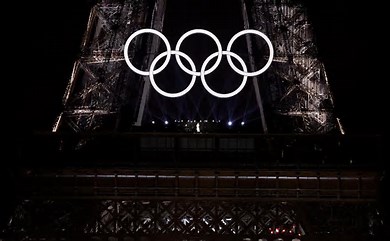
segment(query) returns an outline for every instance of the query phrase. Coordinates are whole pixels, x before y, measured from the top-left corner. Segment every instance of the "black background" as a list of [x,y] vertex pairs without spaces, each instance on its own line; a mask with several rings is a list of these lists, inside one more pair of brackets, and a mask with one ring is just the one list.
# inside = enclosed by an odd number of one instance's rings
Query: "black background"
[[[334,96],[336,111],[348,134],[383,134],[386,118],[387,108],[385,104],[387,78],[384,63],[379,57],[386,57],[386,48],[384,36],[386,30],[381,20],[385,18],[381,6],[371,3],[360,4],[354,1],[340,0],[322,1],[305,1],[314,30],[320,59],[324,62]],[[11,63],[18,65],[17,70],[12,77],[12,82],[16,85],[9,94],[15,96],[11,102],[17,104],[13,109],[16,113],[13,123],[17,125],[17,129],[23,132],[35,130],[50,130],[55,118],[61,110],[61,100],[71,73],[74,61],[79,57],[81,40],[86,27],[90,8],[95,2],[91,0],[69,0],[65,1],[53,1],[49,3],[21,3],[22,11],[19,15],[22,23],[10,26],[16,33],[12,46],[20,46],[21,53],[16,53],[17,60],[25,64]]]
[[[5,27],[3,38],[8,41],[3,47],[3,53],[11,53],[2,57],[6,63],[2,79],[6,84],[2,85],[4,105],[11,108],[12,112],[3,112],[3,118],[12,123],[5,128],[16,136],[34,131],[50,131],[56,117],[61,111],[61,101],[75,61],[79,55],[81,39],[86,28],[90,7],[94,4],[94,0],[68,0],[64,1],[36,2],[15,2],[13,7],[4,7],[4,15],[8,10],[10,15],[3,23]],[[388,67],[386,66],[388,45],[386,41],[387,28],[385,26],[386,8],[373,1],[367,2],[344,0],[306,0],[309,16],[313,25],[320,59],[324,62],[334,96],[336,111],[348,134],[367,135],[383,135],[387,120],[388,108],[385,104],[387,100]],[[11,144],[19,144],[11,140]]]

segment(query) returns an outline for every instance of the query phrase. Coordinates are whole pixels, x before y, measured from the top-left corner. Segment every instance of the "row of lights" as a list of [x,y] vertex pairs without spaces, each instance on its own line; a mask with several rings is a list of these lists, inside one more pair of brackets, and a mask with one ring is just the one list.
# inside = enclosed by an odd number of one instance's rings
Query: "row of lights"
[[[187,120],[187,123],[198,123],[198,121],[194,120]],[[184,123],[184,120],[179,120],[181,121],[175,120],[174,119],[174,123]],[[233,124],[233,122],[232,121],[228,121],[227,124],[228,126],[232,126]],[[199,123],[208,123],[208,120],[200,120]],[[220,123],[221,121],[222,120],[215,121],[217,120],[213,120],[210,122],[215,123]],[[245,122],[243,121],[239,124],[242,126],[246,125],[245,124]],[[152,120],[151,123],[152,125],[156,124],[156,121]],[[168,125],[169,123],[166,119],[164,122],[165,125]]]
[[[294,233],[293,230],[289,229],[291,230],[287,230],[283,228],[284,229],[280,228],[277,228],[273,229],[269,228],[270,234],[283,234],[285,233],[292,234]],[[302,235],[298,233],[298,236],[300,236]]]

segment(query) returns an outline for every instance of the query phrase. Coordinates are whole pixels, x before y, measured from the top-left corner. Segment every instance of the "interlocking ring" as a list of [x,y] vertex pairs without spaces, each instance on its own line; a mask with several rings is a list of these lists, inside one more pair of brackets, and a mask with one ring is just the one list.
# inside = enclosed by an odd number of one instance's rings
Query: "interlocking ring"
[[[220,63],[222,59],[222,47],[220,42],[216,36],[212,33],[206,30],[200,29],[195,29],[187,32],[183,35],[181,36],[176,45],[175,49],[176,51],[180,51],[180,47],[185,38],[196,33],[203,34],[210,36],[215,42],[217,46],[218,50],[218,56],[217,60],[213,66],[204,73],[205,75],[209,74],[217,68]],[[182,63],[180,58],[179,55],[176,55],[176,60],[181,69],[188,74],[197,76],[201,76],[201,72],[191,71],[186,68]]]
[[[163,34],[153,29],[142,29],[133,33],[127,40],[124,47],[125,60],[130,69],[136,73],[145,76],[149,76],[151,84],[156,91],[160,94],[167,97],[174,98],[182,96],[191,90],[196,81],[196,77],[200,75],[202,84],[207,91],[213,96],[221,98],[229,98],[239,93],[244,87],[247,81],[247,77],[251,77],[259,75],[266,71],[270,66],[273,60],[274,50],[271,42],[265,34],[257,30],[249,29],[243,30],[234,35],[229,42],[226,51],[222,51],[221,43],[215,35],[209,31],[202,29],[198,29],[190,30],[180,37],[176,45],[175,50],[171,50],[169,42]],[[158,55],[152,62],[149,71],[142,71],[133,66],[128,55],[128,49],[131,42],[135,37],[144,33],[150,33],[155,34],[161,38],[165,44],[167,49],[166,51]],[[264,66],[259,70],[252,72],[247,72],[247,67],[241,57],[231,51],[232,45],[237,38],[246,34],[254,34],[263,38],[266,42],[269,49],[269,55],[268,60]],[[205,79],[205,76],[213,72],[219,65],[222,59],[222,55],[226,55],[229,64],[235,72],[243,76],[242,82],[237,89],[229,93],[220,93],[213,90],[209,87]],[[176,60],[179,66],[183,71],[192,76],[190,84],[182,91],[175,93],[166,92],[158,87],[154,79],[154,75],[159,73],[165,69],[169,62],[172,54],[176,56]],[[184,53],[180,51],[180,47],[183,41],[192,34],[203,34],[208,36],[213,39],[217,46],[218,51],[209,55],[203,63],[199,72],[196,71],[196,66],[190,57]],[[167,57],[161,66],[155,70],[154,68],[159,60],[164,57],[165,55]],[[232,61],[231,57],[236,58],[242,67],[242,70],[236,67]],[[184,66],[180,57],[182,57],[187,60],[191,67],[191,70]],[[215,58],[217,57],[216,61],[210,68],[206,70],[207,65],[211,59]]]
[[270,51],[268,60],[264,67],[257,71],[250,73],[246,72],[246,70],[242,71],[235,66],[232,61],[230,55],[227,55],[227,59],[229,64],[235,72],[241,75],[247,76],[251,77],[256,76],[261,74],[268,69],[272,62],[274,53],[273,47],[271,42],[267,36],[263,33],[257,30],[249,29],[245,30],[243,30],[234,35],[229,42],[227,47],[227,51],[230,52],[232,46],[235,40],[242,35],[247,34],[255,34],[263,38],[266,42],[268,46]]
[[[244,87],[247,81],[247,76],[243,74],[243,80],[241,84],[236,90],[229,93],[224,94],[216,92],[210,88],[206,82],[205,78],[205,74],[201,74],[201,80],[203,85],[208,92],[213,95],[220,98],[228,98],[233,96],[239,93]],[[242,66],[245,72],[247,71],[247,68],[244,61],[236,54],[232,52],[224,51],[221,53],[228,56],[228,57],[232,56],[238,60]],[[202,65],[201,69],[201,73],[205,73],[205,68],[208,62],[213,58],[220,54],[217,52],[211,55],[207,58],[206,59]]]
[[153,74],[156,74],[161,72],[168,65],[171,55],[171,48],[170,44],[168,40],[162,33],[157,31],[158,30],[150,29],[142,29],[133,33],[127,40],[124,47],[124,52],[125,60],[127,64],[130,68],[132,70],[136,73],[142,75],[147,76],[149,75],[149,71],[142,71],[133,66],[131,62],[130,61],[128,54],[128,49],[131,42],[134,38],[141,34],[146,33],[150,33],[155,34],[161,38],[164,42],[167,48],[167,53],[168,53],[167,57],[162,66],[153,72]]
[[[178,97],[184,95],[189,91],[190,91],[195,83],[196,77],[197,76],[193,75],[190,84],[184,90],[177,93],[169,93],[162,90],[158,87],[154,80],[154,76],[153,71],[156,64],[161,58],[169,54],[167,53],[169,52],[164,52],[160,54],[152,61],[150,69],[149,74],[150,81],[155,90],[159,93],[164,96],[173,98]],[[182,52],[174,50],[175,51],[171,51],[171,54],[175,54],[177,56],[181,56],[185,58],[189,63],[191,67],[192,71],[195,71],[196,69],[195,65],[191,58],[187,55]]]

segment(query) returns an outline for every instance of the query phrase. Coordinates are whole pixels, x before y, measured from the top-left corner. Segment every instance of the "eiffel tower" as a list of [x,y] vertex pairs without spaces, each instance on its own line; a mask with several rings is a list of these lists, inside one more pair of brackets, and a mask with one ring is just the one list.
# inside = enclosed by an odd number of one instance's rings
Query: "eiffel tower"
[[[325,69],[322,63],[316,56],[316,49],[310,23],[303,8],[298,4],[283,1],[279,3],[268,1],[256,1],[224,3],[213,3],[227,5],[225,17],[211,17],[213,4],[186,3],[184,5],[174,1],[169,4],[164,1],[153,3],[146,1],[125,1],[121,3],[103,1],[93,7],[83,42],[80,58],[75,62],[72,74],[63,99],[64,109],[54,126],[53,131],[68,130],[76,133],[99,129],[113,131],[131,126],[147,125],[150,117],[148,108],[153,110],[153,102],[168,102],[163,99],[154,97],[147,77],[137,76],[125,65],[123,50],[126,39],[137,30],[143,28],[152,28],[166,33],[174,38],[181,29],[189,30],[190,26],[216,29],[223,37],[233,31],[222,28],[225,20],[234,19],[227,23],[233,28],[236,24],[238,30],[251,28],[262,31],[272,39],[275,50],[275,57],[269,71],[263,76],[251,78],[253,88],[248,88],[249,101],[245,104],[257,109],[260,129],[261,133],[328,133],[334,131],[339,132],[342,128],[340,123],[333,113],[333,101]],[[131,45],[128,55],[142,66],[147,66],[155,58],[160,46],[159,39],[146,36]],[[246,38],[248,47],[244,49],[244,53],[252,63],[253,68],[261,64],[265,56],[259,56],[265,44],[257,39]],[[192,9],[182,28],[175,23],[181,16],[176,9],[188,9],[189,4]],[[200,22],[207,17],[214,21],[203,26]],[[204,113],[194,113],[199,118],[210,117]],[[211,11],[206,12],[199,9],[202,4]],[[213,117],[218,120],[225,117],[214,113]],[[195,107],[203,103],[194,103]],[[227,106],[218,106],[224,110]],[[192,102],[187,99],[181,102]],[[249,113],[238,113],[243,116]],[[212,99],[207,102],[217,102]],[[183,117],[183,113],[177,114]]]
[[[1,232],[0,239],[9,240],[197,240],[289,241],[318,240],[381,240],[384,236],[382,205],[379,199],[383,175],[378,165],[382,159],[377,149],[381,144],[377,138],[362,139],[348,136],[334,110],[334,103],[325,65],[319,58],[312,26],[304,2],[289,0],[189,0],[100,0],[91,8],[79,56],[75,62],[63,98],[63,108],[54,123],[51,133],[37,134],[19,158],[22,163],[38,159],[37,163],[20,167],[12,173],[13,184],[20,193],[16,198],[17,202]],[[205,91],[198,76],[193,88],[184,96],[177,98],[167,98],[159,94],[151,84],[150,76],[141,76],[131,70],[125,60],[125,42],[135,31],[146,28],[156,30],[168,38],[172,49],[180,37],[191,29],[206,29],[214,33],[225,47],[234,34],[245,29],[253,29],[264,33],[271,41],[274,51],[271,65],[263,74],[249,78],[244,88],[235,96],[225,99],[216,98]],[[164,43],[157,35],[142,34],[131,42],[126,53],[137,68],[148,70],[154,60],[164,51]],[[266,43],[257,36],[251,34],[239,38],[233,49],[244,61],[249,72],[262,68],[271,54]],[[193,57],[198,71],[205,58],[216,51],[208,37],[190,36],[182,51]],[[211,87],[226,92],[238,87],[242,77],[229,68],[226,62],[207,78]],[[155,74],[162,89],[172,88],[179,91],[192,77],[177,71],[176,61],[171,57],[166,74]]]

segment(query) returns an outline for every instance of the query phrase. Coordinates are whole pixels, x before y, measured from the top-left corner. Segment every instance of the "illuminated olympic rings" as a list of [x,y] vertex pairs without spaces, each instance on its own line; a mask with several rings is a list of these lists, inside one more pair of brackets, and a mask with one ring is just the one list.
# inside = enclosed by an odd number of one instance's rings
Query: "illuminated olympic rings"
[[[151,84],[158,93],[164,96],[173,98],[182,96],[189,92],[195,83],[196,77],[199,76],[204,87],[210,94],[220,98],[229,98],[239,93],[244,87],[248,77],[260,75],[268,69],[272,62],[274,54],[274,50],[270,39],[260,31],[251,29],[242,30],[233,36],[228,43],[226,51],[223,51],[221,44],[217,37],[209,31],[202,29],[197,29],[191,30],[182,35],[178,41],[174,50],[172,50],[168,39],[159,31],[152,29],[141,29],[130,35],[125,44],[124,51],[125,60],[130,69],[140,75],[149,76]],[[237,38],[246,34],[254,34],[263,38],[267,43],[269,50],[269,58],[265,65],[259,70],[252,72],[247,72],[247,68],[245,62],[236,54],[231,51],[232,45]],[[163,41],[167,50],[159,55],[151,62],[150,71],[143,71],[136,68],[131,62],[128,55],[128,49],[131,42],[134,38],[143,33],[151,33],[160,37]],[[235,72],[243,76],[242,84],[235,90],[229,93],[220,93],[211,89],[206,82],[205,76],[214,71],[220,63],[222,59],[222,55],[226,55],[229,64]],[[166,92],[158,87],[154,79],[154,75],[163,71],[170,61],[171,55],[175,55],[177,63],[183,71],[192,76],[190,84],[182,91],[175,93]],[[190,57],[184,53],[180,51],[180,47],[183,41],[192,34],[203,34],[209,36],[216,43],[218,51],[208,56],[202,65],[200,71],[197,71],[194,63]],[[242,65],[242,70],[236,67],[232,61],[231,57],[235,58]],[[166,55],[165,61],[159,68],[155,69],[157,62]],[[208,69],[205,68],[212,58],[217,58],[216,62]],[[189,63],[191,70],[184,65],[180,57],[182,57]]]

